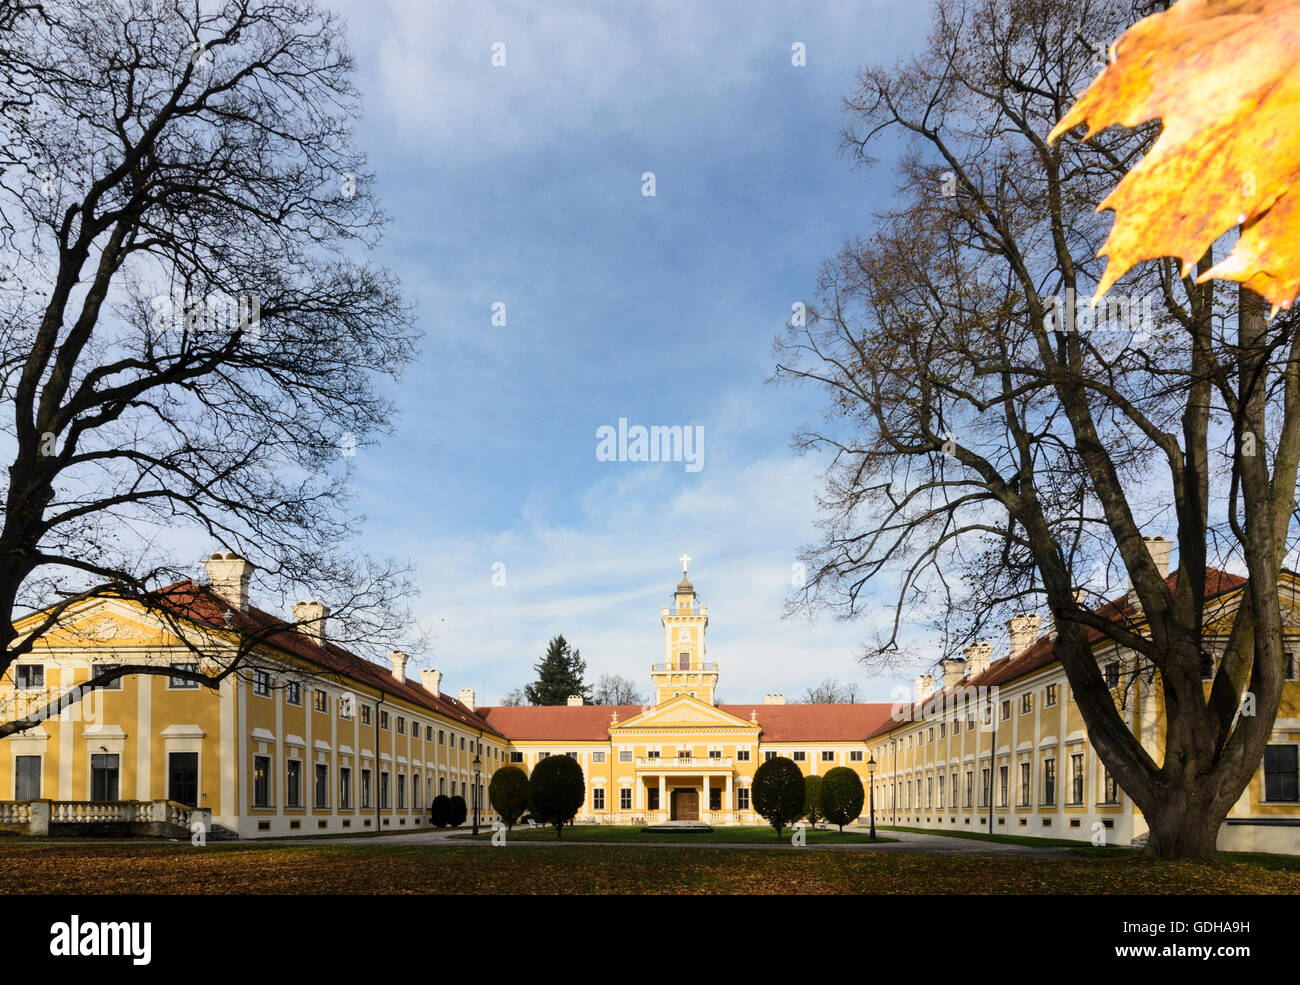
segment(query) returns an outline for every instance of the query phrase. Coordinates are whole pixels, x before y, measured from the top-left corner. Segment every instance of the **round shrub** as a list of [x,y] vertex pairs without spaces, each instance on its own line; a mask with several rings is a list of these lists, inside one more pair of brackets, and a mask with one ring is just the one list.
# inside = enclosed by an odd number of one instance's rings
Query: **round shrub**
[[440,828],[446,827],[450,823],[451,810],[451,800],[445,795],[437,795],[430,805],[430,819],[432,824]]
[[804,778],[804,811],[803,815],[808,821],[810,825],[815,826],[824,819],[822,800],[822,777],[815,775],[810,775]]
[[842,834],[844,824],[849,823],[861,815],[865,797],[864,789],[861,779],[855,771],[846,767],[836,767],[826,772],[821,785],[821,805],[824,815],[829,822],[838,825]]
[[544,759],[534,767],[529,783],[530,794],[529,809],[539,823],[554,825],[558,838],[562,838],[562,826],[572,820],[585,801],[586,793],[582,770],[578,763],[569,756],[551,756]]
[[528,807],[530,783],[528,777],[522,769],[517,766],[510,765],[497,770],[490,781],[488,792],[489,801],[508,828],[512,828]]
[[782,837],[783,828],[802,816],[804,812],[804,778],[799,768],[791,759],[784,757],[774,757],[761,764],[755,773],[752,785],[752,800],[755,811],[776,828],[778,840]]
[[468,813],[466,800],[458,795],[450,798],[448,824],[454,828],[459,826],[465,822]]

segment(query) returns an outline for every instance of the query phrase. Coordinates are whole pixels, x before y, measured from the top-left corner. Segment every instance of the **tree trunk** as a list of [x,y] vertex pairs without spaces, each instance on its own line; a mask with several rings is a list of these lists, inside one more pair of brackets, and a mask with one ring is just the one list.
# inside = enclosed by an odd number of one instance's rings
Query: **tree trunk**
[[1228,809],[1215,809],[1209,802],[1198,798],[1194,801],[1179,801],[1163,804],[1154,811],[1145,815],[1151,831],[1143,854],[1165,860],[1180,860],[1217,861],[1217,834]]

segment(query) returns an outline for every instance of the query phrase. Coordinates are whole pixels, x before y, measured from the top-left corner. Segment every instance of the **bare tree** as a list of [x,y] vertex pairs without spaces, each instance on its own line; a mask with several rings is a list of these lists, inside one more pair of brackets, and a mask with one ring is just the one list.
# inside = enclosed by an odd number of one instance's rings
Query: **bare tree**
[[524,706],[528,704],[524,691],[522,687],[518,687],[513,689],[500,699],[499,705],[505,707],[513,707]]
[[[1148,850],[1166,857],[1213,857],[1219,824],[1259,767],[1277,711],[1284,675],[1278,577],[1291,540],[1300,433],[1300,337],[1293,314],[1269,319],[1258,297],[1183,278],[1174,262],[1149,262],[1125,277],[1095,312],[1089,308],[1107,221],[1093,210],[1156,136],[1154,128],[1108,131],[1086,143],[1068,139],[1049,147],[1043,138],[1103,63],[1105,44],[1146,11],[1109,0],[939,0],[934,30],[921,57],[893,69],[868,68],[848,103],[847,147],[860,163],[890,134],[905,138],[895,207],[877,216],[873,232],[824,265],[816,305],[779,340],[777,377],[812,382],[828,392],[827,425],[800,433],[797,446],[829,450],[823,539],[807,551],[813,576],[796,605],[830,606],[849,618],[860,611],[867,587],[888,584],[895,610],[893,626],[867,645],[865,659],[899,652],[903,620],[936,608],[950,654],[1009,609],[1047,608],[1057,631],[1055,646],[1095,748],[1151,826]],[[1160,695],[1164,712],[1163,761],[1156,762],[1126,725],[1092,651],[1097,639],[1138,654],[1134,670]],[[1207,599],[1227,583],[1206,573],[1209,564],[1250,575],[1228,638],[1210,640],[1203,625]],[[1167,583],[1143,542],[1143,529],[1176,533],[1177,577]],[[1132,587],[1128,612],[1094,611],[1121,583]],[[1222,653],[1207,694],[1201,678],[1215,649]],[[1253,695],[1254,714],[1240,714],[1245,693]]]
[[[339,642],[378,642],[402,630],[409,584],[402,569],[364,559],[346,548],[359,520],[347,507],[346,482],[353,455],[386,430],[393,409],[375,384],[398,373],[415,351],[410,311],[391,275],[358,257],[376,243],[384,220],[351,130],[359,110],[352,63],[335,18],[304,0],[228,0],[215,4],[57,0],[49,4],[5,4],[0,52],[0,362],[8,464],[0,497],[0,673],[79,600],[106,592],[138,600],[157,612],[171,607],[156,587],[194,573],[192,564],[167,558],[158,541],[175,529],[193,530],[254,562],[260,591],[292,599],[305,585],[329,599]],[[13,618],[33,609],[48,612],[31,633],[15,636]],[[239,669],[235,662],[203,678],[208,685]]]
[[649,697],[633,682],[616,674],[602,674],[596,682],[591,703],[597,705],[637,705],[650,703]]
[[827,678],[814,687],[806,689],[799,703],[816,704],[856,703],[858,695],[858,685],[854,683],[841,683],[833,678]]

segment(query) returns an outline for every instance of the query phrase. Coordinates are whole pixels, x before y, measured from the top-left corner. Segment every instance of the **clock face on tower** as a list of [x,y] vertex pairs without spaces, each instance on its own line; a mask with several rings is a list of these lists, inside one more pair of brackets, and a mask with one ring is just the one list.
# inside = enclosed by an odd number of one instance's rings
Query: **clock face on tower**
[[686,641],[690,640],[690,633],[688,629],[682,628],[679,632],[679,640]]

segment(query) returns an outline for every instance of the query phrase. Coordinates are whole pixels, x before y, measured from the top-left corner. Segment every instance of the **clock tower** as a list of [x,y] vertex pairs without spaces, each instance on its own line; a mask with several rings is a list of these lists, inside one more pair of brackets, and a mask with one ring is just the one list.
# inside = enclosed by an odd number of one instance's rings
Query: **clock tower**
[[705,633],[708,622],[707,607],[701,604],[687,575],[687,566],[691,558],[684,554],[680,560],[683,567],[682,581],[676,586],[671,604],[662,608],[661,619],[665,634],[664,662],[652,665],[652,680],[656,690],[656,704],[661,704],[678,696],[689,695],[712,705],[717,681],[717,665],[706,661]]

